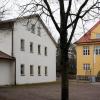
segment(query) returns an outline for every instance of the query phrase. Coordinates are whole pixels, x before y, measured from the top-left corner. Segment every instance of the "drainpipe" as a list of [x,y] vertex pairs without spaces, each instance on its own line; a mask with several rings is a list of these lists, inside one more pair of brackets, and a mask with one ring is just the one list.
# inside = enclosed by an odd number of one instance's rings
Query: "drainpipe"
[[92,69],[93,67],[92,79],[91,78],[92,83],[96,82],[95,76],[94,73],[94,69],[96,60],[95,55],[96,57],[95,52],[95,44],[94,42],[93,49],[93,65]]
[[11,53],[12,57],[14,56],[13,53],[13,43],[14,39],[13,41],[14,38],[13,38],[14,26],[14,22],[10,25],[12,25],[12,49]]
[[[14,22],[12,22],[11,26],[12,24],[12,49],[11,54],[13,58],[14,56]],[[14,85],[16,85],[16,57],[15,60],[14,64],[15,68],[14,73],[15,73],[14,78]]]

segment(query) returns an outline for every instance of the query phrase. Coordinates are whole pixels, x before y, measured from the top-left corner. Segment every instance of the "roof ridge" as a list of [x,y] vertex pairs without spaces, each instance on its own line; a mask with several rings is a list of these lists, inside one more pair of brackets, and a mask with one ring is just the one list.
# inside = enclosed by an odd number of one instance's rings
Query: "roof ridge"
[[96,24],[92,25],[94,26],[88,30],[79,40],[74,43],[78,44],[76,43],[87,42],[91,42],[92,39],[90,38],[91,36],[91,31],[95,29],[100,23],[100,19]]

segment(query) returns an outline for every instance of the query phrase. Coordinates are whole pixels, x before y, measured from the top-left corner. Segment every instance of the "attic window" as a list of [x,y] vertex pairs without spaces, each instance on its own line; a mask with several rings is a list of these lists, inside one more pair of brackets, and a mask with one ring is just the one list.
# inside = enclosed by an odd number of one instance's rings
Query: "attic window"
[[38,30],[38,36],[41,36],[41,27],[39,25]]
[[100,39],[100,33],[97,33],[96,35],[96,39]]
[[31,27],[31,32],[35,34],[35,24],[32,24]]

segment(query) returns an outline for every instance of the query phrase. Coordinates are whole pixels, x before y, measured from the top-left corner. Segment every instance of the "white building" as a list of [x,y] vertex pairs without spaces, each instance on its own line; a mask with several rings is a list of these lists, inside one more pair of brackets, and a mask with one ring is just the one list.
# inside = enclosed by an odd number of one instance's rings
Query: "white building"
[[41,19],[38,15],[31,15],[33,16],[29,16],[17,19],[2,21],[0,23],[0,85],[20,84],[27,84],[45,82],[51,82],[56,80],[56,44],[51,34]]

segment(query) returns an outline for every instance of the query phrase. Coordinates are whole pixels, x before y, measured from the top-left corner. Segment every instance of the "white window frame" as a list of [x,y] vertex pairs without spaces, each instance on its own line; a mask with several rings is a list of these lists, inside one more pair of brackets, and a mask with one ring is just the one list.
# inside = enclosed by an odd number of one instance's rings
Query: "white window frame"
[[20,47],[21,51],[25,51],[25,41],[26,40],[22,39],[20,41]]
[[33,76],[34,74],[34,66],[32,65],[30,65],[30,76]]
[[90,55],[90,53],[89,46],[83,46],[83,55]]
[[48,76],[48,68],[49,67],[45,66],[45,76]]
[[83,64],[83,69],[86,70],[90,70],[90,64]]
[[39,32],[37,33],[39,37],[40,35],[41,37],[41,27],[39,25],[37,31]]
[[20,74],[21,76],[25,76],[25,66],[26,65],[22,64],[20,66]]
[[39,64],[38,69],[38,76],[41,76],[41,66]]
[[30,42],[30,53],[33,53],[33,42]]
[[46,46],[45,46],[44,50],[45,48],[44,53],[46,57],[47,55],[48,51],[47,53],[48,50]]
[[39,43],[38,48],[38,55],[41,55],[41,45]]
[[96,39],[100,39],[100,33],[97,33],[96,35]]
[[35,34],[35,24],[31,24],[31,32]]
[[100,55],[100,46],[96,46],[95,49],[95,53],[96,55]]

